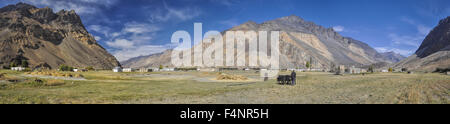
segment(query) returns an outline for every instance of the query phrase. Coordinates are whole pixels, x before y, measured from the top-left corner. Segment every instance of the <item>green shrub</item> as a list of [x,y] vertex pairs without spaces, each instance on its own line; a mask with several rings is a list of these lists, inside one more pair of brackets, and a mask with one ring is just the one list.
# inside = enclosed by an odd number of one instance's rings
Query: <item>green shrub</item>
[[73,71],[74,68],[70,66],[64,65],[60,65],[59,70],[60,71]]

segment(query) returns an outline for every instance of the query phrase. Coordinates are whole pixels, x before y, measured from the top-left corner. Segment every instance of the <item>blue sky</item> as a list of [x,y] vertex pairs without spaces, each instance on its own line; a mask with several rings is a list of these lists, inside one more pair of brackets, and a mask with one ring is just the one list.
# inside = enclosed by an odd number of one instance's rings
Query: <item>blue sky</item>
[[134,57],[156,53],[172,47],[170,40],[172,33],[178,30],[193,32],[193,22],[203,22],[203,31],[214,30],[222,31],[250,20],[260,23],[285,16],[294,15],[323,26],[333,28],[341,34],[364,42],[381,52],[393,51],[406,56],[413,54],[427,34],[437,24],[440,19],[450,16],[450,0],[444,0],[0,0],[1,6],[23,2],[32,4],[41,7],[49,6],[56,11],[63,9],[68,10],[75,10],[81,17],[89,32],[95,36],[98,42],[121,61]]

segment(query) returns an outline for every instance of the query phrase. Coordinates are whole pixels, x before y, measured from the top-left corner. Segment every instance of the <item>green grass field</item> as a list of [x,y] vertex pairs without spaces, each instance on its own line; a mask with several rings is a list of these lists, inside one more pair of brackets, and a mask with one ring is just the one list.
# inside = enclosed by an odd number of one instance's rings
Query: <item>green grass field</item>
[[[369,103],[396,104],[421,104],[425,103],[450,104],[450,76],[434,73],[419,73],[415,74],[395,73],[380,73],[364,75],[346,75],[342,76],[319,72],[298,72],[297,86],[278,85],[274,79],[264,82],[259,80],[258,73],[250,72],[233,72],[233,74],[243,75],[255,79],[248,81],[216,81],[212,80],[219,74],[215,72],[163,72],[141,73],[115,73],[106,71],[75,73],[83,75],[84,80],[61,79],[30,77],[24,73],[1,70],[3,74],[0,78],[0,104],[7,104],[57,104],[88,103],[139,104],[165,103],[174,104],[180,103],[229,104],[272,104],[285,103],[289,104],[306,103],[340,103],[363,104]],[[35,80],[39,78],[42,82]]]

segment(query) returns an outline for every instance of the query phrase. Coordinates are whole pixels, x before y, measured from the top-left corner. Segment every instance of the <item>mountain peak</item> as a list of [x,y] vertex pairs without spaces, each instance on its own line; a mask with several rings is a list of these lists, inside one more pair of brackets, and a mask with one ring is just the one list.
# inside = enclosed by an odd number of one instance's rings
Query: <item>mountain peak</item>
[[440,20],[439,24],[445,24],[450,23],[450,16],[449,16],[444,19]]
[[439,24],[428,34],[417,51],[416,50],[416,55],[421,58],[427,57],[428,56],[436,52],[441,51],[445,49],[446,51],[449,47],[450,49],[450,36],[449,32],[450,26],[450,16],[446,18],[441,20],[440,20]]
[[30,9],[34,9],[38,8],[32,5],[20,2],[19,3],[11,5],[6,6],[2,8],[0,8],[0,13],[12,11],[22,11],[20,12],[28,11]]
[[294,15],[289,15],[291,16],[282,17],[276,20],[282,21],[297,22],[304,22],[304,18],[303,20],[301,17]]
[[0,37],[0,41],[8,43],[0,45],[0,49],[3,49],[2,54],[0,54],[0,66],[6,66],[11,63],[17,63],[23,60],[28,61],[31,67],[36,67],[44,63],[55,69],[62,64],[78,67],[85,67],[92,66],[101,69],[109,69],[119,65],[116,59],[97,43],[92,35],[87,32],[79,16],[73,11],[61,11],[55,14],[50,7],[40,8],[24,3],[19,3],[14,5],[9,5],[0,9],[1,14],[0,15],[0,32],[3,32],[2,37]]

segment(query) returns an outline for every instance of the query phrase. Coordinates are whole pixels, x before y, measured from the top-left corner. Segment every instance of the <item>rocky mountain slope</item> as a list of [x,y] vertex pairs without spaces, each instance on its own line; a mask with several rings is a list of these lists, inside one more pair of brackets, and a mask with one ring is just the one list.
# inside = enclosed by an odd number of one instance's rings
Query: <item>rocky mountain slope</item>
[[62,10],[56,13],[53,12],[51,8],[40,8],[24,3],[20,3],[4,7],[0,9],[0,65],[5,66],[9,66],[12,62],[19,66],[24,60],[32,67],[46,65],[54,69],[63,64],[75,67],[87,67],[92,66],[99,69],[108,69],[120,65],[118,61],[101,46],[96,41],[85,29],[79,16],[73,11],[68,11]]
[[[354,65],[359,66],[368,65],[380,62],[394,63],[403,58],[396,58],[399,56],[387,56],[379,53],[374,49],[368,45],[360,41],[347,37],[342,36],[331,28],[326,28],[315,24],[315,23],[306,21],[297,16],[288,16],[258,24],[251,21],[232,28],[226,31],[235,31],[239,30],[248,31],[250,30],[255,31],[280,31],[280,64],[281,68],[305,68],[305,63],[311,61],[313,68],[329,69],[330,68],[337,65]],[[170,66],[170,50],[163,53],[133,59],[123,62],[122,64],[127,67],[144,67],[157,66],[160,64]],[[248,50],[246,54],[236,54],[239,55],[245,55],[248,60]],[[169,55],[169,57],[164,56],[164,58],[159,57],[162,55]]]
[[381,53],[379,54],[383,57],[382,58],[386,59],[391,62],[393,62],[392,64],[399,62],[407,57],[404,57],[404,56],[394,52],[384,52],[386,53]]
[[419,48],[415,53],[415,54],[400,62],[395,65],[396,68],[407,68],[411,70],[433,71],[438,68],[450,68],[450,17],[447,17],[439,22],[438,26],[435,27],[427,36],[424,40]]

